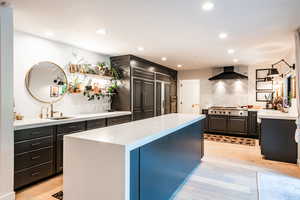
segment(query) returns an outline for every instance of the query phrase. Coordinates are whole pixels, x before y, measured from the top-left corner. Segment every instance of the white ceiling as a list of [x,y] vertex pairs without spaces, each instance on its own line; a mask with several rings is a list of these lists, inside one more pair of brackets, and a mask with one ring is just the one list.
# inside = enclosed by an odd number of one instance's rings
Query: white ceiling
[[[233,58],[239,59],[239,64],[248,65],[263,62],[273,62],[290,54],[293,47],[293,33],[300,24],[300,0],[211,0],[215,5],[215,10],[206,13],[201,7],[205,0],[66,0],[8,0],[14,8],[15,16],[15,26],[17,30],[27,32],[38,36],[45,37],[45,32],[53,32],[51,39],[101,53],[112,55],[133,54],[175,68],[179,64],[183,65],[182,69],[190,69],[228,65],[234,64]],[[225,40],[220,40],[217,35],[221,32],[226,32],[230,36]],[[105,36],[94,33],[100,28],[104,28],[108,31]],[[236,54],[228,55],[227,51],[230,47],[236,49]],[[144,52],[136,51],[139,45],[145,48]],[[160,61],[163,56],[169,59],[166,61]]]

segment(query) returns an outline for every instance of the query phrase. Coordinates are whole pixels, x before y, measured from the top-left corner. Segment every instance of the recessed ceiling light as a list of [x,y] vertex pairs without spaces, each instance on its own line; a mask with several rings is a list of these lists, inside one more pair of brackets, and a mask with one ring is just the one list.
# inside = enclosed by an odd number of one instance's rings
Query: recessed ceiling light
[[220,39],[226,39],[228,36],[228,34],[226,33],[220,33],[219,36]]
[[183,66],[180,64],[178,64],[177,67],[180,68]]
[[54,36],[54,33],[52,32],[45,32],[45,36],[50,37]]
[[202,6],[202,9],[205,11],[210,11],[214,9],[214,4],[213,3],[208,1],[209,2],[205,2]]
[[138,49],[136,50],[140,51],[144,51],[144,47],[140,46],[136,48]]
[[227,53],[228,51],[228,54],[234,54],[235,52],[235,50],[233,49],[228,49]]
[[239,62],[239,60],[237,59],[233,59],[234,64],[235,63]]
[[95,32],[98,34],[102,35],[106,35],[106,29],[99,29]]
[[161,59],[162,61],[166,61],[168,59],[166,57],[162,57]]

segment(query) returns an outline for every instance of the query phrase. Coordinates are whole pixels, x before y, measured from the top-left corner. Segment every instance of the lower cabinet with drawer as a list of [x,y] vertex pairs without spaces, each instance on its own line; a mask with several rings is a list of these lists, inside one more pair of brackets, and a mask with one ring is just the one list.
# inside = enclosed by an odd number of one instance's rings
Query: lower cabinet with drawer
[[58,125],[27,129],[17,130],[15,132],[15,146],[14,187],[16,190],[22,188],[31,184],[59,173],[63,172],[63,150],[64,136],[70,134],[83,131],[115,125],[131,121],[131,115],[124,116],[84,121]]
[[125,115],[127,116],[123,116],[110,118],[107,119],[107,126],[117,125],[119,124],[126,123],[131,121],[131,115]]
[[86,129],[86,122],[74,122],[76,123],[72,123],[60,125],[57,126],[56,145],[56,173],[61,173],[63,170],[63,140],[64,136],[70,134],[78,132],[85,131]]
[[106,126],[106,119],[95,119],[97,120],[93,120],[87,121],[87,130],[95,129],[97,128],[101,128]]
[[54,162],[55,162],[54,155],[54,141],[55,127],[51,126],[46,127],[30,129],[27,129],[15,131],[15,146],[14,179],[14,188],[18,189],[22,187],[53,175],[55,173],[55,169]]

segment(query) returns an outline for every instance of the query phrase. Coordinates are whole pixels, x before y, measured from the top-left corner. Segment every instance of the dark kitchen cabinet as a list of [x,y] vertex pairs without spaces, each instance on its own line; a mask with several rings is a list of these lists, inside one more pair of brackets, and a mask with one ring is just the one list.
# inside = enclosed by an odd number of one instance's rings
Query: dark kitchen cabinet
[[15,131],[14,136],[14,145],[15,149],[14,164],[14,188],[17,189],[29,184],[40,180],[50,176],[55,173],[54,146],[55,146],[54,141],[55,129],[52,125],[47,127],[36,128],[20,130]]
[[295,135],[296,127],[295,120],[271,119],[261,119],[261,131],[260,135],[261,139],[261,152],[266,159],[284,162],[297,163],[297,144],[295,141]]
[[219,115],[209,115],[208,119],[209,121],[208,126],[209,124],[209,131],[212,132],[218,132],[222,133],[226,132],[227,128],[227,116]]
[[142,92],[143,88],[143,81],[138,79],[134,79],[133,82],[133,88],[134,92],[133,97],[133,119],[136,120],[143,119],[143,109],[142,100],[143,96]]
[[59,125],[57,127],[56,145],[57,147],[56,156],[57,160],[56,165],[56,173],[59,173],[63,171],[63,137],[66,135],[78,132],[85,131],[86,129],[86,122],[74,122],[76,123],[72,123]]
[[228,121],[227,131],[228,133],[237,134],[247,134],[247,117],[231,116],[229,116]]
[[170,89],[170,84],[165,84],[164,93],[164,114],[169,114],[171,110],[171,98],[170,91],[171,87]]
[[161,107],[162,105],[161,106],[162,101],[161,103],[162,93],[162,86],[161,82],[157,82],[156,85],[156,116],[160,116],[162,112],[161,111]]
[[251,136],[257,138],[258,138],[259,134],[258,128],[257,117],[257,111],[249,111],[248,114],[248,132],[249,136]]
[[[122,72],[122,87],[118,87],[118,95],[115,95],[112,99],[112,110],[128,111],[130,110],[133,114],[133,120],[139,120],[163,114],[161,108],[164,107],[165,114],[177,112],[177,71],[133,55],[124,55],[122,56],[116,56],[110,58],[112,66]],[[162,84],[160,83],[165,83],[166,87],[165,90],[165,94],[161,94]],[[164,103],[159,101],[159,96],[163,96],[165,99]]]
[[63,156],[64,136],[70,134],[87,130],[129,122],[131,121],[131,115],[124,115],[126,116],[121,116],[109,118],[84,121],[53,126],[49,126],[29,129],[17,130],[14,133],[15,146],[14,167],[14,188],[18,189],[54,175],[63,172]]
[[134,90],[133,97],[133,118],[134,120],[138,120],[153,117],[154,115],[154,82],[137,79],[133,79],[133,92]]
[[127,115],[125,116],[121,116],[109,118],[107,120],[107,126],[111,126],[121,124],[126,123],[131,121],[131,115]]
[[56,173],[61,173],[63,170],[63,151],[64,135],[57,135],[56,144],[57,151],[56,156]]
[[87,130],[95,129],[97,128],[101,128],[106,126],[106,119],[95,119],[97,120],[93,120],[87,121],[86,127],[87,125]]
[[209,128],[208,123],[209,122],[208,115],[208,109],[202,109],[202,114],[205,114],[206,116],[206,118],[204,120],[204,128],[203,126],[204,130],[204,131],[208,131],[208,126]]
[[144,118],[147,118],[154,117],[154,83],[155,82],[143,81],[143,90],[142,94],[143,98],[142,103],[144,115]]

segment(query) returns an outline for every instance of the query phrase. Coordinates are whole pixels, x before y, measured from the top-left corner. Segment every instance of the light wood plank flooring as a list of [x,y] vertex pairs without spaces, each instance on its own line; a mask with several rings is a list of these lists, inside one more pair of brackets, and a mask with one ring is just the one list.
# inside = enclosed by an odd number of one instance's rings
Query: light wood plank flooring
[[[176,200],[252,200],[258,200],[257,176],[257,172],[271,172],[295,177],[300,179],[300,168],[296,165],[278,162],[270,161],[262,159],[258,145],[256,147],[252,147],[241,145],[220,143],[205,141],[205,156],[202,162],[178,192],[174,198]],[[62,190],[63,181],[62,176],[59,176],[17,192],[17,200],[57,200],[50,195]]]

